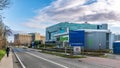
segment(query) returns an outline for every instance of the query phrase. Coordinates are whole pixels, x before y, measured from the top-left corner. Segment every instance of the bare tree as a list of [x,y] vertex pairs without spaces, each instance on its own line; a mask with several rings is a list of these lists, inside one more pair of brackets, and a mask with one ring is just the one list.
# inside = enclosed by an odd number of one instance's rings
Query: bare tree
[[8,7],[9,3],[10,5],[10,0],[0,0],[0,10],[2,10],[7,7]]
[[[0,48],[6,45],[7,39],[8,36],[12,34],[12,32],[10,28],[4,24],[2,20],[3,18],[1,14],[0,15]],[[10,0],[0,0],[0,10],[1,12],[4,8],[8,7],[9,3],[10,5]]]

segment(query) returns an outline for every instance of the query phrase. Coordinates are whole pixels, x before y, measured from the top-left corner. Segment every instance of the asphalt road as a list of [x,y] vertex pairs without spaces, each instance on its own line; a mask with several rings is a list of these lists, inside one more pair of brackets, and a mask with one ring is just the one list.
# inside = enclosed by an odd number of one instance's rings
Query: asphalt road
[[47,54],[41,53],[33,49],[29,49],[17,48],[13,48],[14,51],[21,61],[21,62],[25,68],[106,68],[104,67],[93,63],[89,63],[83,62],[78,61],[78,59],[73,59],[65,58],[57,56]]

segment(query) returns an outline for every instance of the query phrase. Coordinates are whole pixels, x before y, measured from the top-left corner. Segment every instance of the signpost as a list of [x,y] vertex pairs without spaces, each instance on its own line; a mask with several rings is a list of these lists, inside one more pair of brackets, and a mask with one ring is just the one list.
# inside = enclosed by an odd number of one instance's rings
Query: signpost
[[81,51],[81,47],[79,46],[74,46],[74,50],[73,48],[74,54],[79,54]]
[[60,40],[63,44],[63,46],[65,49],[65,54],[67,54],[67,48],[65,44],[65,42],[68,42],[68,36],[62,36],[61,35]]
[[32,48],[34,48],[34,42],[32,42]]
[[86,45],[84,43],[85,37],[84,39],[85,32],[82,30],[78,31],[70,31],[69,34],[69,43],[74,49],[74,54],[77,54],[81,52],[81,48],[79,47]]

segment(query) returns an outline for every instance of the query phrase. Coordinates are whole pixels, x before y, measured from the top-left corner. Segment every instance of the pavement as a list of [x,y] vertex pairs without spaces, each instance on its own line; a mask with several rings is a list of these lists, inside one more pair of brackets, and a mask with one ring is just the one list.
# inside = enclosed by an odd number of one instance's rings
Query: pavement
[[114,54],[107,54],[109,53],[105,54],[109,57],[108,58],[116,60],[120,60],[120,55]]
[[0,68],[13,68],[13,61],[12,57],[13,53],[11,51],[8,58],[6,55],[5,55],[0,62]]
[[91,63],[103,66],[111,68],[120,68],[120,60],[111,59],[107,58],[93,57],[89,57],[87,58],[83,58],[79,60],[81,61]]

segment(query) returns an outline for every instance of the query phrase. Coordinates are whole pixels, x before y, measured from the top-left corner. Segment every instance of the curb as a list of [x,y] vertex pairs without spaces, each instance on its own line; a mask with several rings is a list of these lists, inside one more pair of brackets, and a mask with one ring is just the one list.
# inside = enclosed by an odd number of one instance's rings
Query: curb
[[18,56],[14,51],[12,48],[11,48],[16,57],[20,64],[22,68],[26,68]]

